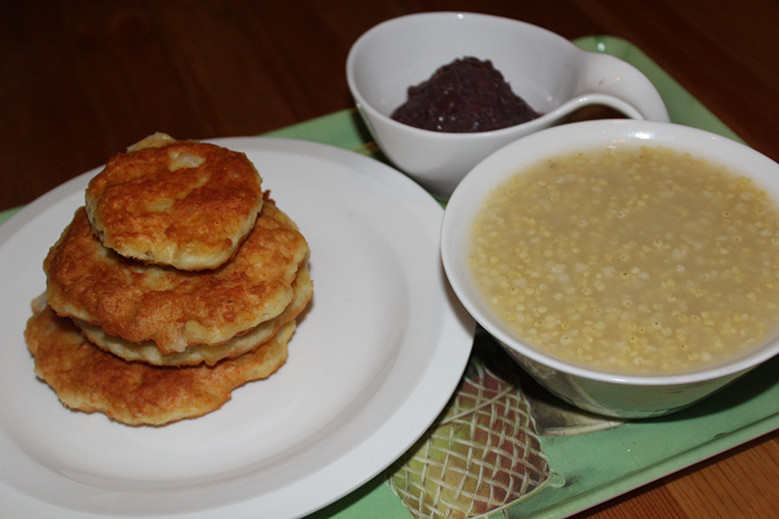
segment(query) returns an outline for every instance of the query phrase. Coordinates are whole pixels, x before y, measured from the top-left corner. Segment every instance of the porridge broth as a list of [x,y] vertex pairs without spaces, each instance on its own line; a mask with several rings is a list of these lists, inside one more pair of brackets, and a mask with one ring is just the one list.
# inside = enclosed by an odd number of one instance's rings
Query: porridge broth
[[725,362],[761,344],[776,333],[779,309],[779,209],[771,198],[747,178],[732,174],[725,168],[674,150],[657,147],[595,149],[548,160],[513,177],[489,195],[472,229],[469,260],[479,290],[490,308],[521,339],[562,359],[588,367],[629,374],[669,374],[690,371]]

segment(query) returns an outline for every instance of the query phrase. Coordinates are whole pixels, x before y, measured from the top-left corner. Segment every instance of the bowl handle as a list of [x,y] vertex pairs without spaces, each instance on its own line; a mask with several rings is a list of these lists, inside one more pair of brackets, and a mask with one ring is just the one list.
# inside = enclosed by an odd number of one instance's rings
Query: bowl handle
[[574,97],[562,105],[558,110],[567,113],[586,105],[599,104],[611,107],[634,119],[644,119],[661,122],[669,122],[669,117],[665,105],[658,91],[644,74],[628,63],[611,55],[586,51],[582,51],[581,66]]

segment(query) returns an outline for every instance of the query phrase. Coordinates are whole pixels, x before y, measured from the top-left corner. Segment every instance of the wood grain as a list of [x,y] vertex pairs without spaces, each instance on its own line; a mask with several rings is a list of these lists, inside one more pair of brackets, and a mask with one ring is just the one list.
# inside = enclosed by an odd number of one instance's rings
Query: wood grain
[[[777,52],[779,1],[671,0],[640,1],[608,0],[489,1],[397,0],[349,1],[325,0],[273,1],[229,0],[108,0],[100,1],[34,0],[25,2],[2,1],[0,21],[0,201],[0,210],[29,202],[64,181],[103,163],[110,155],[151,132],[162,130],[179,137],[202,138],[258,134],[352,106],[343,71],[349,46],[364,31],[384,19],[413,12],[436,10],[465,10],[502,15],[538,24],[571,39],[598,33],[622,37],[640,48],[746,141],[775,160],[779,158],[779,56]],[[779,517],[779,437],[775,433],[580,514],[589,518],[666,517]]]

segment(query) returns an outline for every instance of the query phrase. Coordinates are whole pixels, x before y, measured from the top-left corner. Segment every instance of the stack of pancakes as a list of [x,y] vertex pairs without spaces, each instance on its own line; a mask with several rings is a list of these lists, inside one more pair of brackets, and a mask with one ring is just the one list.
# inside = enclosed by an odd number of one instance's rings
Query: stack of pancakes
[[88,412],[99,411],[122,423],[160,425],[181,419],[201,416],[224,405],[233,389],[249,381],[268,377],[287,360],[287,343],[295,330],[296,320],[312,298],[313,288],[307,265],[309,247],[295,224],[263,191],[259,174],[245,155],[212,144],[175,140],[164,134],[154,134],[112,158],[87,186],[85,206],[79,209],[43,262],[47,279],[45,295],[33,302],[33,314],[24,334],[34,358],[36,375],[48,383],[67,407]]

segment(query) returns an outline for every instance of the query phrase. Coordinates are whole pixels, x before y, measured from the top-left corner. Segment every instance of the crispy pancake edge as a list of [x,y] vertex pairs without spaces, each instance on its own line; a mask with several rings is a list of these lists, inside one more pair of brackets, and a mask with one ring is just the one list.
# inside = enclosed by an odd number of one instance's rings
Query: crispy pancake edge
[[267,378],[285,363],[287,355],[287,344],[294,332],[295,321],[288,322],[274,338],[248,353],[234,359],[228,359],[212,367],[203,366],[185,367],[161,367],[135,362],[127,362],[93,345],[82,336],[78,329],[69,319],[58,317],[49,307],[35,312],[26,325],[25,336],[29,349],[35,360],[35,374],[53,389],[62,403],[68,408],[89,413],[102,412],[115,421],[130,425],[163,425],[183,419],[198,417],[219,409],[230,399],[233,390],[250,381]]
[[195,345],[188,348],[183,352],[163,355],[153,343],[149,342],[138,344],[129,342],[117,337],[107,335],[98,327],[74,318],[74,323],[78,326],[85,338],[97,346],[128,361],[138,361],[161,366],[175,366],[204,364],[213,365],[226,358],[234,358],[243,354],[272,338],[283,325],[296,318],[305,310],[313,296],[313,285],[307,265],[302,265],[293,285],[294,297],[288,306],[279,316],[260,324],[256,327],[219,345]]

